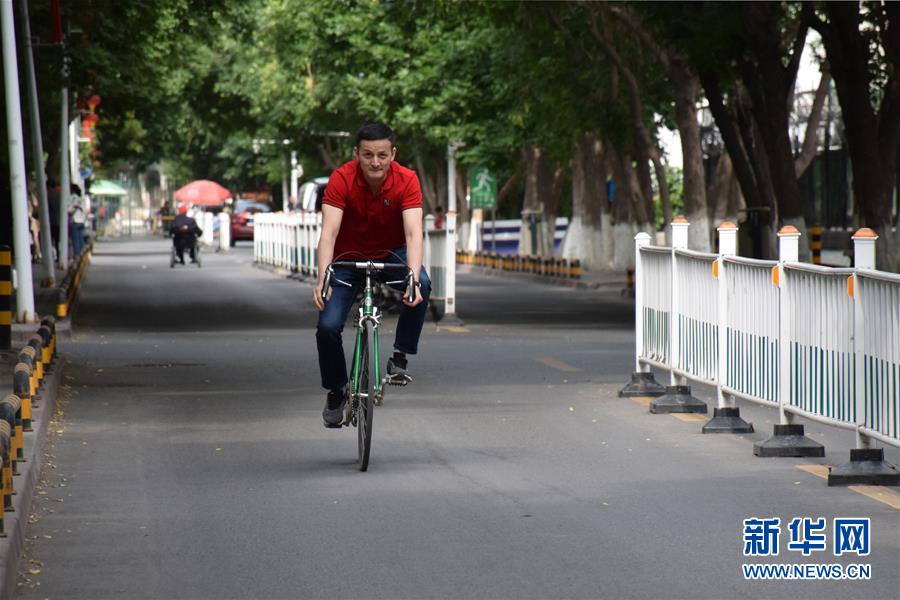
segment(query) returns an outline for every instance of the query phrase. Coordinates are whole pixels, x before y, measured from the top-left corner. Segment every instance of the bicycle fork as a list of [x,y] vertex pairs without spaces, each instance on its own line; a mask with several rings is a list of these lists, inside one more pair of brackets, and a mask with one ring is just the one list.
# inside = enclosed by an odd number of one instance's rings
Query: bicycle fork
[[[369,393],[373,395],[373,404],[380,407],[383,402],[383,383],[379,376],[381,371],[378,329],[380,324],[381,313],[378,307],[374,305],[371,294],[367,293],[359,307],[359,316],[355,324],[357,331],[352,365],[351,388],[351,400],[348,404],[347,414],[343,424],[356,426],[360,400],[367,398]],[[366,329],[366,323],[370,323],[371,351],[369,358],[371,365],[369,372],[369,390],[360,390],[364,369],[370,367],[363,364],[363,357],[368,343]],[[372,289],[367,285],[366,289]]]

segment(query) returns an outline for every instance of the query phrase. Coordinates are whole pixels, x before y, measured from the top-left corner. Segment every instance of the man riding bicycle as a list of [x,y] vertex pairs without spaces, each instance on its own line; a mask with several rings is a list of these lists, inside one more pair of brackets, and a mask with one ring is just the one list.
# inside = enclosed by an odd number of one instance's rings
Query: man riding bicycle
[[202,231],[195,220],[191,217],[187,215],[187,206],[181,205],[178,210],[178,214],[173,221],[170,231],[178,258],[181,264],[185,264],[184,257],[185,248],[189,250],[192,263],[197,263],[196,254],[197,238],[202,235]]
[[363,282],[363,276],[358,271],[335,269],[335,279],[350,283],[351,287],[338,286],[326,291],[326,301],[321,300],[326,268],[334,260],[386,260],[407,263],[414,275],[414,295],[405,290],[394,343],[394,353],[387,363],[388,384],[403,385],[409,382],[407,354],[416,354],[426,314],[431,283],[423,267],[422,193],[416,173],[394,162],[396,152],[394,132],[384,123],[366,123],[357,132],[354,150],[355,159],[338,168],[330,177],[322,203],[322,225],[318,251],[318,281],[313,294],[313,303],[320,312],[316,335],[322,385],[328,391],[323,416],[326,427],[341,427],[343,408],[348,396],[348,375],[341,334],[350,309]]

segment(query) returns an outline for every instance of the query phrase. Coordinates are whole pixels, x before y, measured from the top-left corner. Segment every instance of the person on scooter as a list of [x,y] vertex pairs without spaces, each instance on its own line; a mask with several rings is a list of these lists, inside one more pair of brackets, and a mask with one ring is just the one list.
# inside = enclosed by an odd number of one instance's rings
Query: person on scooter
[[177,257],[181,264],[185,264],[184,255],[185,248],[189,250],[192,263],[196,263],[196,253],[197,239],[203,233],[194,219],[187,215],[187,205],[181,205],[178,209],[178,214],[172,223],[170,234],[173,238],[173,241],[177,255]]

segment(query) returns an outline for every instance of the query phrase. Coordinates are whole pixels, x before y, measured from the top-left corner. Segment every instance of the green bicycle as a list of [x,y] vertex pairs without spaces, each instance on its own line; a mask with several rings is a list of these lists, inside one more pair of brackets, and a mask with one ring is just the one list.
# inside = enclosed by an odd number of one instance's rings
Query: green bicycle
[[367,471],[370,458],[374,407],[382,404],[387,377],[382,378],[378,333],[382,312],[375,302],[375,288],[373,284],[376,274],[388,271],[402,271],[406,273],[404,279],[384,282],[388,285],[405,284],[410,293],[409,302],[414,301],[413,272],[406,264],[365,261],[334,261],[327,268],[322,289],[323,302],[331,285],[335,283],[349,287],[354,285],[336,278],[334,272],[335,268],[347,268],[365,272],[365,281],[358,310],[358,316],[354,324],[357,330],[350,379],[349,400],[346,405],[343,426],[356,426],[358,435],[358,464],[361,471]]

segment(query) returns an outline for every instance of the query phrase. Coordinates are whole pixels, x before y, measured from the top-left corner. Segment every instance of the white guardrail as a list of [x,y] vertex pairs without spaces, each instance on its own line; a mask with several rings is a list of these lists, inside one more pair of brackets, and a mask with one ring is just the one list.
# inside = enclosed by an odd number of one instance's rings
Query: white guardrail
[[[254,216],[254,261],[263,264],[314,277],[318,276],[317,251],[321,227],[321,213],[298,213],[259,213]],[[425,219],[424,265],[432,282],[431,300],[446,302],[453,292],[448,284],[448,279],[454,275],[447,268],[448,264],[455,268],[455,243],[448,249],[448,229],[434,229],[434,217],[428,215]],[[448,255],[454,258],[448,263]]]
[[799,232],[789,225],[779,232],[779,261],[763,261],[736,256],[737,226],[727,222],[719,226],[720,254],[699,253],[687,249],[687,221],[680,217],[673,222],[673,248],[651,246],[649,234],[636,235],[636,370],[648,372],[650,365],[669,371],[672,386],[691,380],[716,386],[719,408],[734,407],[735,397],[779,408],[783,425],[795,415],[857,432],[857,447],[868,448],[873,439],[900,447],[900,276],[874,270],[874,232],[863,228],[853,236],[856,268],[832,268],[798,263]]

